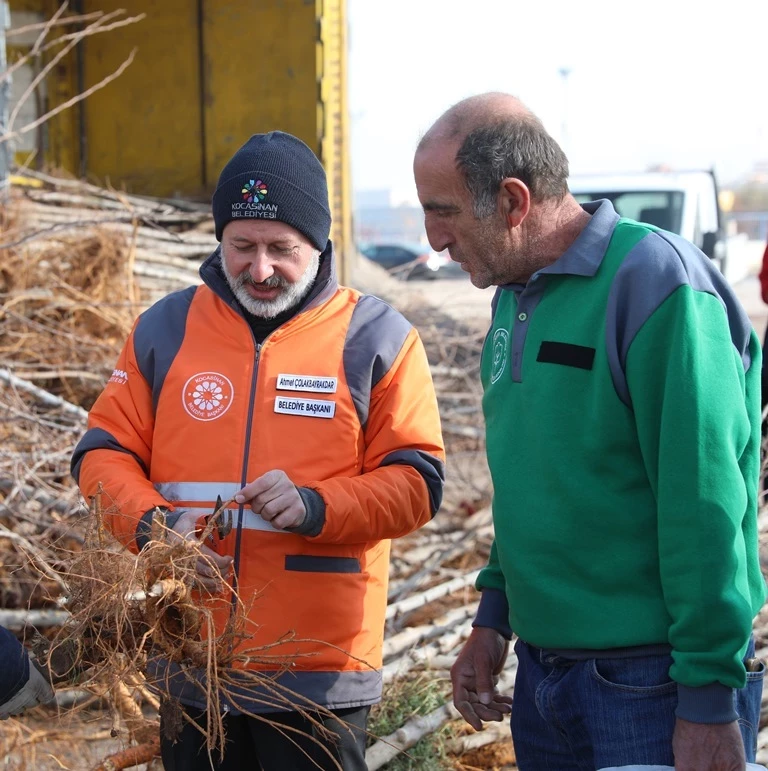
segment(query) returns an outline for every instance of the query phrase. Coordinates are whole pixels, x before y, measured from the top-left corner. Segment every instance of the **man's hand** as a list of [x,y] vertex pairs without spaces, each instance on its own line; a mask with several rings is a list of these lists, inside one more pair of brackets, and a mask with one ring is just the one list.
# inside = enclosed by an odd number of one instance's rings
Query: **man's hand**
[[745,771],[746,763],[742,736],[736,721],[724,724],[702,724],[694,723],[677,718],[673,738],[673,750],[675,761],[675,771]]
[[511,711],[512,698],[497,694],[496,685],[507,657],[509,642],[493,629],[476,626],[472,631],[468,640],[451,669],[454,705],[469,724],[477,730],[482,730],[482,721],[502,721]]
[[55,693],[30,656],[29,669],[29,678],[22,688],[12,697],[0,706],[0,720],[8,719],[12,715],[18,715],[26,709],[37,705],[54,701]]
[[[228,580],[233,560],[232,557],[219,555],[207,546],[202,544],[200,554],[195,565],[197,581],[211,594],[221,592],[223,588],[223,580]],[[197,522],[200,516],[193,512],[183,512],[173,526],[169,534],[169,540],[176,538],[180,540],[196,540]]]
[[303,523],[306,516],[306,508],[296,487],[284,471],[280,470],[271,470],[247,485],[235,495],[235,501],[240,504],[249,504],[254,513],[260,516],[275,527],[281,529],[298,527]]

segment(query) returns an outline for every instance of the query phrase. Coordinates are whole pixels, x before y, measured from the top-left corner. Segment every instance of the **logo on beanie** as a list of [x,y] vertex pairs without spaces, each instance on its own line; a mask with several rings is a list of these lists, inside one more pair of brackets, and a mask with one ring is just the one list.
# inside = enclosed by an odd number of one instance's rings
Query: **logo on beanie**
[[268,190],[267,185],[260,179],[255,181],[252,179],[243,185],[241,192],[243,200],[249,203],[252,203],[256,201],[262,201],[266,198]]
[[274,203],[262,203],[268,195],[268,185],[261,179],[249,179],[242,184],[240,192],[241,199],[231,203],[231,218],[252,218],[273,219],[277,218],[278,205]]

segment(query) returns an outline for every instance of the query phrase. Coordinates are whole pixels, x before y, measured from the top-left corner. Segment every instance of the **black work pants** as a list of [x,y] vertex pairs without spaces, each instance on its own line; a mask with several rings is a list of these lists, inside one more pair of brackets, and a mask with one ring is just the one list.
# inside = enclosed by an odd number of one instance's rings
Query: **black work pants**
[[[264,714],[274,725],[252,717],[224,715],[226,737],[225,754],[222,762],[218,752],[211,753],[213,764],[206,750],[203,734],[186,720],[180,735],[174,743],[161,737],[161,756],[165,771],[322,771],[339,768],[317,742],[322,744],[345,771],[367,771],[364,757],[366,738],[365,729],[370,706],[332,711],[333,717],[315,713],[315,718],[336,736],[331,739],[321,736],[309,720],[297,712]],[[186,708],[187,714],[203,728],[206,723],[206,712]]]

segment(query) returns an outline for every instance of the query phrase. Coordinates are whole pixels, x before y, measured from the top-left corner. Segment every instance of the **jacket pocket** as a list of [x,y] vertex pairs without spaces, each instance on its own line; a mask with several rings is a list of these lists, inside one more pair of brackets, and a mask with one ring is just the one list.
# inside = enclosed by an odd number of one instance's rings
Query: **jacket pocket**
[[285,555],[285,571],[325,573],[362,573],[359,559],[351,557],[321,556],[307,555]]

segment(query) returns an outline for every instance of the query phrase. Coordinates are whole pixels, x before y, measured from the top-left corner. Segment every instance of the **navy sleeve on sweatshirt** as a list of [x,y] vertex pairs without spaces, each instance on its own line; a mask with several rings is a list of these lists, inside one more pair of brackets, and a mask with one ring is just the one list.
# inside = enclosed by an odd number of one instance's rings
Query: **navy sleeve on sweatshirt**
[[24,648],[10,631],[0,626],[0,705],[6,702],[20,691],[29,678],[29,658]]

